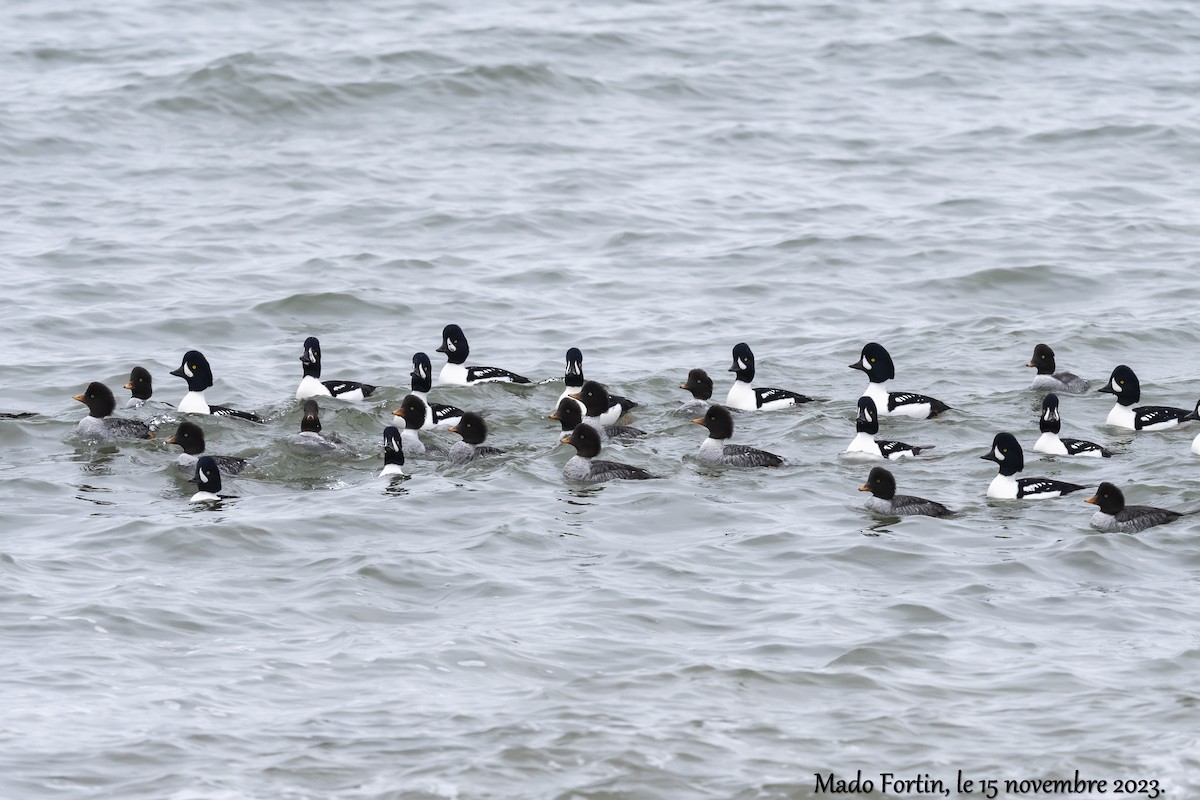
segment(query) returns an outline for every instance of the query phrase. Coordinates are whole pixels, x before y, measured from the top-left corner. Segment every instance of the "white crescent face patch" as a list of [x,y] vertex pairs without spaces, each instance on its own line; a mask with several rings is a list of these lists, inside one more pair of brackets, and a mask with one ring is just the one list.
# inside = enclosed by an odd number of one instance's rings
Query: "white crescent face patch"
[[869,422],[874,421],[872,413],[868,410],[864,408],[863,415],[865,420]]
[[748,366],[747,362],[744,359],[740,358],[738,359],[739,369],[745,370]]
[[993,452],[995,457],[999,460],[1002,461],[1006,458],[999,447],[995,447]]
[[306,351],[306,356],[309,361],[315,361],[316,357],[313,351],[310,349]]
[[190,366],[186,362],[183,366],[183,371],[186,377],[189,378],[193,377],[193,372]]
[[208,483],[208,478],[204,470],[200,470],[198,473],[198,478],[201,483]]
[[868,358],[865,356],[863,356],[861,363],[864,370],[870,370],[870,364]]
[[457,347],[453,339],[447,339],[447,348],[449,352],[457,352]]
[[1115,392],[1120,392],[1121,388],[1120,387],[1114,378],[1110,383],[1111,389]]

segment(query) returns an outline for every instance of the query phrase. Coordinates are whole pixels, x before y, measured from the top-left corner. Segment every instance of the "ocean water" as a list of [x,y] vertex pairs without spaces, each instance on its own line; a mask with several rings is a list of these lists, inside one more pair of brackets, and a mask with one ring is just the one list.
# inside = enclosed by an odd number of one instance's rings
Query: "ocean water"
[[[1064,435],[1100,441],[1120,454],[1087,463],[1032,455],[1040,397],[1024,365],[1038,341],[1054,345],[1061,365],[1101,384],[1119,362],[1138,371],[1145,403],[1192,407],[1197,398],[1200,125],[1196,111],[1200,11],[1192,2],[645,2],[472,4],[448,2],[11,2],[0,5],[0,270],[0,413],[0,798],[556,798],[826,798],[815,775],[872,780],[868,797],[944,796],[918,787],[885,788],[881,773],[943,781],[952,796],[1042,796],[1003,781],[1061,776],[1110,781],[1073,796],[1187,797],[1200,790],[1196,674],[1200,664],[1200,521],[1193,517],[1133,536],[1092,532],[1086,492],[1036,504],[987,501],[991,437],[1007,429],[1026,445],[1029,474],[1122,485],[1130,503],[1200,509],[1200,459],[1188,449],[1199,428],[1133,435],[1104,425],[1111,395],[1063,396]],[[412,353],[433,352],[451,321],[468,333],[473,361],[529,374],[533,387],[435,388],[433,399],[485,412],[501,458],[465,468],[413,456],[406,481],[381,482],[381,430],[408,389]],[[897,363],[896,388],[930,393],[954,407],[938,421],[885,420],[881,436],[936,446],[927,457],[893,466],[901,491],[940,500],[958,512],[949,520],[877,518],[857,491],[871,465],[844,459],[864,375],[847,368],[868,340],[885,343]],[[651,435],[604,454],[658,473],[660,480],[577,487],[560,476],[570,451],[547,416],[561,390],[564,351],[582,348],[585,374],[640,402],[632,421]],[[819,399],[792,411],[737,415],[735,439],[787,457],[778,471],[715,471],[693,458],[703,436],[677,387],[693,366],[708,369],[723,400],[733,344],[755,348],[759,384],[796,389]],[[218,507],[198,507],[168,445],[184,383],[168,374],[193,347],[207,354],[217,377],[208,399],[263,413],[266,425],[203,418],[210,451],[254,457]],[[136,363],[153,372],[157,405],[129,413],[160,425],[155,441],[96,446],[73,436],[84,409],[70,398],[95,379],[119,389]],[[326,376],[380,384],[367,403],[322,402],[322,420],[351,450],[324,458],[294,448],[301,342],[321,337]]]

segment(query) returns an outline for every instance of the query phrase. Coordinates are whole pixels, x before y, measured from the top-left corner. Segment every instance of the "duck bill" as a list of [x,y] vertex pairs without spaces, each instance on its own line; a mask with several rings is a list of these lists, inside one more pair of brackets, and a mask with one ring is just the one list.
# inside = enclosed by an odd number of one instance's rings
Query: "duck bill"
[[560,439],[560,443],[571,444],[572,444],[572,439],[568,436],[569,437],[564,437]]
[[870,487],[868,485],[864,485],[859,487],[858,491],[861,492],[868,492],[870,491]]
[[1097,392],[1101,393],[1116,394],[1115,390],[1112,389],[1110,385],[1105,385],[1105,386],[1098,388]]
[[1025,364],[1025,366],[1031,368],[1035,368],[1036,364],[1032,361],[1030,361]]
[[176,439],[174,435],[173,435],[166,440],[165,439],[165,444],[172,445],[177,444]]
[[458,431],[458,427],[456,426],[451,426],[447,429],[449,433],[457,433]]
[[1098,501],[1096,496],[1095,496],[1088,498],[1083,502],[1091,504],[1096,504]]
[[698,418],[690,420],[694,424],[696,424],[703,425],[705,421],[704,418]]
[[170,375],[179,377],[184,378],[185,376],[183,372],[182,367],[181,367],[169,372]]
[[73,398],[72,399],[81,403],[85,403],[84,395],[80,394],[82,395],[73,396]]
[[405,416],[403,408],[394,411],[392,415],[403,418]]
[[128,390],[132,390],[134,387],[132,381],[126,383],[123,387],[124,389]]
[[861,362],[859,361],[848,365],[848,368],[862,371],[866,371]]
[[552,412],[552,413],[548,415],[548,419],[555,420],[559,420],[560,418],[557,413],[558,412]]
[[987,460],[999,463],[999,460],[993,452],[990,452],[986,454],[979,457],[983,460]]

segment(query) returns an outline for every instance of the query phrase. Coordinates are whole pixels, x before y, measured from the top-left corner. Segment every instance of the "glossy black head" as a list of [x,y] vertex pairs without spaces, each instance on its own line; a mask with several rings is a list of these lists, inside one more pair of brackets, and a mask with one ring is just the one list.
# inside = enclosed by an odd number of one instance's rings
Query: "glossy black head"
[[432,380],[431,363],[429,358],[425,352],[418,352],[413,355],[412,361],[413,367],[411,374],[412,382],[411,387],[413,392],[429,392],[432,387]]
[[319,407],[316,399],[309,399],[305,401],[303,415],[301,422],[301,432],[320,432],[322,428],[319,418]]
[[592,426],[585,424],[579,424],[569,435],[560,441],[573,445],[576,449],[578,455],[585,458],[592,458],[599,454],[601,446],[599,434]]
[[166,440],[166,444],[174,444],[182,447],[184,453],[191,455],[200,455],[204,452],[206,444],[203,431],[197,424],[186,421],[180,423],[174,435]]
[[582,366],[583,357],[581,351],[577,348],[573,347],[566,350],[566,363],[564,379],[567,387],[581,387],[584,381]]
[[721,440],[731,438],[733,434],[734,424],[732,415],[724,406],[714,405],[709,407],[704,418],[692,419],[692,423],[704,425],[708,432],[709,438]]
[[996,462],[999,466],[999,473],[1005,475],[1014,475],[1023,470],[1024,463],[1023,458],[1023,448],[1012,434],[1005,432],[995,435],[991,450],[980,458]]
[[732,349],[732,356],[733,362],[728,371],[736,373],[736,379],[747,383],[752,382],[755,375],[755,357],[749,346],[745,343],[739,343]]
[[420,429],[425,423],[428,411],[425,402],[415,395],[409,394],[404,397],[401,403],[401,408],[393,412],[394,415],[403,418],[406,426],[411,429],[416,430]]
[[384,446],[384,461],[385,465],[392,464],[403,466],[404,460],[400,430],[396,426],[390,425],[385,427],[383,432]]
[[1140,401],[1140,383],[1135,373],[1127,366],[1122,364],[1115,367],[1108,382],[1103,386],[1097,389],[1098,392],[1116,395],[1117,402],[1128,407]]
[[870,382],[879,383],[893,379],[895,375],[894,365],[888,351],[881,345],[875,342],[870,342],[863,347],[858,361],[850,364],[849,368],[861,370],[867,374]]
[[1200,420],[1200,400],[1198,400],[1195,407],[1192,412],[1185,416],[1183,420]]
[[888,469],[881,467],[873,467],[869,473],[866,484],[860,487],[859,491],[870,492],[876,497],[885,500],[892,500],[896,493],[896,482],[894,476]]
[[136,366],[131,370],[129,381],[125,384],[124,388],[130,390],[133,398],[144,400],[149,400],[152,396],[152,379],[149,371],[140,366]]
[[469,353],[469,346],[465,335],[460,327],[455,324],[446,325],[442,334],[442,344],[435,352],[444,353],[450,363],[459,364],[465,363]]
[[1053,393],[1049,393],[1043,398],[1042,405],[1042,409],[1039,423],[1041,432],[1059,434],[1061,427],[1061,421],[1059,409],[1059,398]]
[[209,363],[203,354],[195,350],[191,350],[184,354],[180,367],[170,372],[171,375],[183,378],[187,382],[189,391],[201,392],[213,385],[213,377]]
[[198,485],[199,490],[216,494],[220,492],[222,487],[220,472],[215,459],[210,456],[201,456],[197,462],[194,480]]
[[605,387],[600,383],[590,380],[584,382],[579,392],[570,395],[583,403],[588,416],[600,416],[608,409],[611,403],[609,395]]
[[583,413],[578,403],[570,397],[565,397],[560,399],[554,412],[549,416],[560,423],[562,431],[566,433],[573,431],[575,427],[581,423],[583,418]]
[[315,337],[310,336],[304,342],[302,355],[300,356],[300,360],[303,366],[303,375],[310,376],[316,378],[320,378],[321,374],[321,352],[319,340]]
[[1120,489],[1111,483],[1104,482],[1100,483],[1094,496],[1085,500],[1085,502],[1098,505],[1100,512],[1111,515],[1115,515],[1125,508],[1125,500]]
[[114,395],[107,386],[99,382],[91,382],[84,393],[73,398],[77,401],[83,403],[88,407],[90,416],[100,418],[107,417],[113,413],[116,405]]
[[1036,345],[1032,357],[1026,366],[1036,368],[1039,375],[1044,374],[1053,374],[1056,368],[1055,355],[1051,347],[1041,343]]
[[878,413],[876,404],[872,398],[867,396],[861,396],[858,401],[858,413],[856,421],[856,431],[868,434],[872,436],[877,435],[879,429],[878,418]]
[[483,418],[478,414],[471,412],[465,412],[457,424],[449,429],[450,432],[459,434],[465,443],[475,445],[482,444],[487,438],[487,425]]
[[711,399],[713,388],[713,382],[705,370],[697,368],[689,371],[686,382],[680,385],[680,388],[689,391],[695,399],[706,401]]

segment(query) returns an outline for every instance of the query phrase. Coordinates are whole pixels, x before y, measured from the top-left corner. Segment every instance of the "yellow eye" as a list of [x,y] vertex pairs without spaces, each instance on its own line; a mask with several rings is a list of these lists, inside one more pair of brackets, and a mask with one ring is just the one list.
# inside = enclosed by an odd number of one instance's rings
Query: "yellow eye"
[[874,358],[872,358],[870,359],[871,363],[875,363],[876,361],[876,359]]
[[193,365],[189,364],[189,369],[193,371],[197,370],[196,369],[195,365]]

